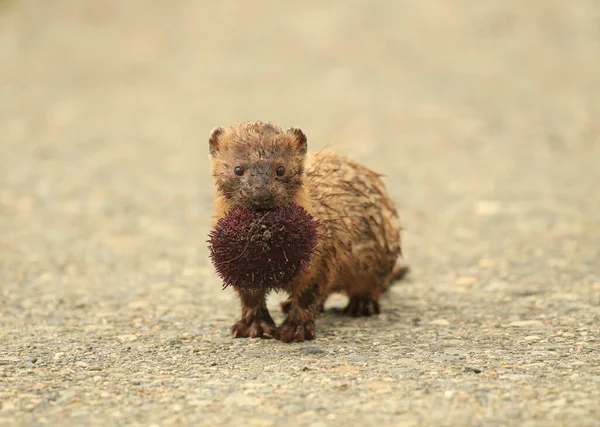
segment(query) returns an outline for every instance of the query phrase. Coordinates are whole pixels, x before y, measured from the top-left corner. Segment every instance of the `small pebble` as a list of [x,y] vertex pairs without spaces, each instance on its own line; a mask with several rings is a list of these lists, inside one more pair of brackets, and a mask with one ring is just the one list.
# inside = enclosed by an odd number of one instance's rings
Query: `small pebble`
[[315,346],[305,346],[307,347],[303,347],[302,350],[305,354],[318,354],[325,353],[325,349],[324,351],[322,348]]
[[517,321],[513,322],[508,325],[510,327],[525,328],[532,327],[543,326],[543,322],[536,320],[527,320],[523,321]]
[[137,336],[132,334],[124,334],[122,335],[118,335],[117,338],[121,343],[128,343],[133,342],[137,340]]
[[465,372],[471,372],[479,374],[479,373],[483,372],[483,369],[481,367],[470,365],[465,366]]

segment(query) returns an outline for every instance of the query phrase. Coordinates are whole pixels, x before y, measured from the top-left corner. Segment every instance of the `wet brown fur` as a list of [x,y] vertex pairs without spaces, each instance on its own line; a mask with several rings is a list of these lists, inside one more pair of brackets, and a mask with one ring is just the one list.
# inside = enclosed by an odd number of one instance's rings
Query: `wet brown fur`
[[[293,127],[285,131],[269,123],[257,122],[245,122],[227,129],[215,128],[209,140],[212,170],[216,188],[215,223],[237,204],[261,209],[293,202],[303,207],[320,221],[319,232],[319,247],[312,260],[308,272],[300,276],[287,288],[290,298],[281,307],[289,315],[281,326],[276,327],[267,310],[264,291],[252,294],[237,289],[242,307],[242,318],[231,328],[234,337],[255,337],[272,336],[285,342],[315,339],[315,322],[328,296],[334,292],[345,292],[350,300],[343,313],[355,316],[367,316],[380,313],[379,297],[392,282],[403,277],[408,270],[401,261],[400,225],[397,212],[387,192],[379,174],[341,155],[325,150],[306,155],[306,138],[301,130]],[[244,176],[238,176],[233,172],[236,165],[244,168]],[[287,170],[283,177],[278,177],[275,172],[280,165]]]

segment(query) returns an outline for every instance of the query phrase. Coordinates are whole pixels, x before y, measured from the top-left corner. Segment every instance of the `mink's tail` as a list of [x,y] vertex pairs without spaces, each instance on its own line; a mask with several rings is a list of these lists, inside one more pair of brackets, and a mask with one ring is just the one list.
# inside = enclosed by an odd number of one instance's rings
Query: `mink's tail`
[[406,264],[402,258],[399,258],[396,262],[389,276],[388,275],[387,285],[384,290],[387,290],[396,282],[400,281],[405,278],[410,271],[410,267]]
[[407,265],[403,263],[397,262],[392,271],[391,278],[391,282],[394,282],[402,280],[410,271],[410,267]]

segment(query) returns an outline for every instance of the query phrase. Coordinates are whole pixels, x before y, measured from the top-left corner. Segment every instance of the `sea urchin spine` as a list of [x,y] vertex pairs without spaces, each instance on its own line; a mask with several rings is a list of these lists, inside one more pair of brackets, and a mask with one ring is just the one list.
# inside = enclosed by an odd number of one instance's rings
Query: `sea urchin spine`
[[255,211],[240,207],[233,208],[227,215],[220,219],[209,235],[209,242],[210,257],[225,287],[230,286],[250,290],[283,288],[293,280],[309,263],[318,243],[318,221],[303,208],[295,204],[290,204],[270,210]]

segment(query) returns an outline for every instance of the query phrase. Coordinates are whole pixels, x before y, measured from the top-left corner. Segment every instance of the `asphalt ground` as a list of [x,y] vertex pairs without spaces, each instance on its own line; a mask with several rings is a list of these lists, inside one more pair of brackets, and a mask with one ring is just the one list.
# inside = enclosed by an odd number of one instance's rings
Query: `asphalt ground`
[[[408,1],[253,2],[72,0],[3,0],[0,11],[0,425],[276,425],[600,426],[600,123],[600,3],[594,0]],[[261,120],[304,129],[311,150],[328,145],[386,175],[386,182],[402,215],[404,252],[413,272],[384,298],[380,317],[348,320],[328,310],[317,322],[317,341],[288,345],[272,340],[233,340],[228,331],[240,312],[233,290],[223,290],[208,258],[207,242],[213,193],[208,164],[208,136],[212,128],[245,120]],[[276,305],[284,296],[275,294],[268,303],[277,322],[284,320]],[[333,298],[328,307],[344,306],[344,298]]]

